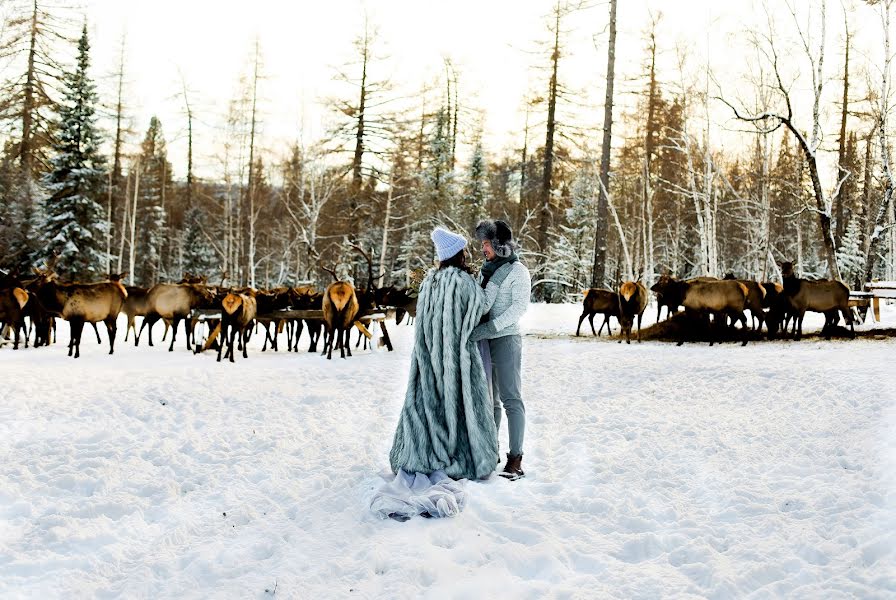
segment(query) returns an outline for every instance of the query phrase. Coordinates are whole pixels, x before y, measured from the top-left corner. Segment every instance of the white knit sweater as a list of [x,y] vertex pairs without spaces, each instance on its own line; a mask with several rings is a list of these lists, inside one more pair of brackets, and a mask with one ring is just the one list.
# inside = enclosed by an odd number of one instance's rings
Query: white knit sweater
[[[511,265],[511,270],[499,286],[488,285],[485,291],[486,297],[485,307],[490,317],[490,321],[494,322],[497,332],[494,337],[501,337],[520,334],[519,321],[528,308],[531,292],[531,277],[529,271],[521,262],[517,261]],[[481,272],[478,280],[481,285],[482,277]]]

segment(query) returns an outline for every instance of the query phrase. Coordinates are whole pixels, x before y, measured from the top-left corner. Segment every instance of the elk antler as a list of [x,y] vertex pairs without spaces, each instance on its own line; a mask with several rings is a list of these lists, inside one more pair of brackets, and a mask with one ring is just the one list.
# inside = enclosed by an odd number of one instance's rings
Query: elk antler
[[367,291],[375,296],[375,292],[376,288],[374,284],[372,261],[370,254],[364,251],[358,244],[351,242],[350,246],[360,253],[366,260],[368,265],[368,278]]
[[335,281],[339,281],[339,279],[335,271],[331,269],[326,267],[322,264],[319,261],[318,265],[321,269],[329,273],[333,276],[334,280]]

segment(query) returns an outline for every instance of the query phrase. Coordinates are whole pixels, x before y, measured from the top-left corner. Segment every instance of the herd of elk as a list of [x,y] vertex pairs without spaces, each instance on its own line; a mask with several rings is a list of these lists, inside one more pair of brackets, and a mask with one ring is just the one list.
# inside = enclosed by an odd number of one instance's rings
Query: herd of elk
[[[750,281],[736,278],[730,273],[721,280],[711,277],[697,277],[681,281],[665,272],[650,289],[656,296],[658,322],[663,306],[667,307],[667,319],[684,307],[689,323],[701,322],[708,325],[710,315],[717,330],[739,322],[744,346],[749,338],[748,331],[760,332],[765,324],[770,340],[782,329],[787,332],[792,319],[792,336],[797,340],[801,339],[803,317],[808,310],[825,314],[825,325],[821,333],[827,337],[842,315],[854,334],[854,317],[849,306],[849,290],[842,282],[832,280],[814,281],[798,278],[794,275],[792,263],[785,262],[781,264],[783,283]],[[616,317],[622,328],[622,334],[629,340],[634,317],[643,312],[643,285],[637,282],[624,282],[617,292],[595,288],[584,290],[583,311],[579,319],[576,335],[580,335],[581,325],[586,316],[591,319],[593,333],[598,337],[603,328],[594,333],[593,319],[595,314],[604,314],[604,323],[610,331],[609,317]],[[679,345],[684,341],[687,325],[679,329]],[[749,309],[753,321],[749,326],[745,313]],[[710,336],[710,346],[716,340]]]

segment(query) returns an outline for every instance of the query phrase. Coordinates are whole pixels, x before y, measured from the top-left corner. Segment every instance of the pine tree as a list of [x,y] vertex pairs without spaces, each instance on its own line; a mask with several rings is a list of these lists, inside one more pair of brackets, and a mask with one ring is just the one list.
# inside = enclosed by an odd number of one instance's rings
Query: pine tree
[[448,117],[445,110],[440,110],[437,115],[435,125],[430,142],[430,158],[428,164],[423,173],[423,189],[430,209],[435,209],[430,214],[435,215],[437,210],[452,206],[454,182],[454,174],[450,164],[451,159]]
[[836,256],[843,280],[846,284],[860,286],[865,263],[859,220],[855,216],[850,219]]
[[214,252],[206,237],[206,215],[200,207],[195,204],[189,208],[185,214],[186,229],[183,236],[183,271],[198,275],[212,275],[215,265],[219,262],[215,256]]
[[108,269],[108,257],[105,251],[105,238],[107,227],[102,206],[96,199],[101,197],[105,171],[105,158],[99,153],[100,133],[96,127],[95,106],[97,102],[95,86],[88,75],[89,61],[89,43],[85,24],[78,45],[78,56],[76,70],[63,73],[64,100],[59,110],[59,139],[53,146],[56,156],[51,160],[52,170],[46,177],[46,187],[51,196],[44,201],[45,221],[43,229],[45,242],[44,249],[45,257],[55,253],[59,257],[57,271],[62,275],[77,279],[94,278]]
[[477,143],[474,148],[466,178],[464,195],[462,201],[460,218],[463,220],[459,223],[473,230],[478,220],[485,216],[488,197],[488,191],[486,166],[481,143]]
[[586,166],[576,173],[571,185],[571,206],[565,210],[565,224],[558,221],[551,231],[552,242],[546,267],[545,295],[551,299],[573,301],[580,299],[579,292],[590,286],[593,257],[592,253],[595,225],[593,218],[596,209],[599,185],[599,173],[595,168],[595,162],[588,160]]
[[157,117],[153,116],[143,142],[140,163],[140,177],[137,212],[136,253],[138,261],[134,278],[144,285],[154,285],[166,274],[166,266],[163,262],[168,226],[167,213],[165,201],[171,178],[171,166],[167,159],[167,152],[161,122]]

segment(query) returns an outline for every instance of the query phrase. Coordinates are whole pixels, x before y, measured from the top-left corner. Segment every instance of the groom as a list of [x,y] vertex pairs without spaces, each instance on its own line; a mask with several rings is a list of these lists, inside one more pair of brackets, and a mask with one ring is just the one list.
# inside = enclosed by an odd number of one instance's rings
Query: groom
[[521,466],[525,425],[525,409],[521,395],[521,354],[522,344],[519,326],[519,320],[528,308],[531,289],[531,278],[528,269],[519,261],[515,251],[517,245],[508,224],[500,220],[484,220],[476,227],[476,236],[481,241],[483,253],[486,259],[480,274],[480,284],[484,289],[491,278],[500,270],[495,280],[500,282],[496,298],[490,311],[473,331],[470,340],[486,340],[490,351],[492,371],[486,374],[491,377],[495,424],[500,429],[502,405],[508,421],[510,451],[507,455],[507,461],[500,475],[514,481],[524,476]]

